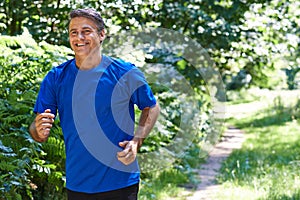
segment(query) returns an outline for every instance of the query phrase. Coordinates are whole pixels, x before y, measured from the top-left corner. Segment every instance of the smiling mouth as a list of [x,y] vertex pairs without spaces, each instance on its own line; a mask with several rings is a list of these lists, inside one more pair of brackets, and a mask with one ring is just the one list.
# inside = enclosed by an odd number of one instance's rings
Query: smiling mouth
[[85,44],[74,44],[78,47],[80,47],[85,46]]

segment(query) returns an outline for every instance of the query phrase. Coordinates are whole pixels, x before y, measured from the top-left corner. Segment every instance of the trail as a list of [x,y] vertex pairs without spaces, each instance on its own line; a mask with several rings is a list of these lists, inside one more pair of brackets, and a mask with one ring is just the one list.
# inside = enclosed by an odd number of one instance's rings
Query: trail
[[[209,154],[205,164],[201,165],[201,169],[198,170],[198,172],[201,182],[197,187],[197,190],[188,197],[187,196],[186,200],[214,200],[216,195],[218,194],[218,190],[222,185],[217,184],[215,180],[218,174],[221,167],[223,161],[230,155],[232,151],[236,149],[240,149],[245,139],[244,135],[242,130],[238,129],[229,126],[222,136],[221,140],[215,146]],[[283,99],[288,96],[292,99],[299,98],[300,94],[300,90],[296,90],[292,91],[287,90],[273,91],[260,90],[255,92],[257,96],[261,97],[260,101],[256,101],[248,103],[227,106],[225,115],[225,118],[233,117],[239,119],[249,115],[265,108],[269,107],[270,105],[274,105],[274,101],[276,97],[280,97]]]
[[217,194],[220,185],[216,184],[215,179],[218,174],[221,167],[222,162],[230,155],[233,150],[241,148],[241,146],[244,140],[244,135],[242,131],[233,127],[229,127],[224,133],[220,142],[217,144],[215,146],[209,154],[206,163],[202,165],[198,172],[198,173],[202,182],[198,185],[197,190],[193,195],[194,196],[187,197],[187,200],[213,200],[215,194]]

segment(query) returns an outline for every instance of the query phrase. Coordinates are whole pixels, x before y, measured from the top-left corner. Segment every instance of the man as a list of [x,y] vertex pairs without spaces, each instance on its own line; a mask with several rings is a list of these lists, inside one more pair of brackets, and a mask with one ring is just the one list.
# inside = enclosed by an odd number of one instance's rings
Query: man
[[[49,136],[51,128],[58,111],[66,147],[66,171],[68,199],[72,200],[95,199],[137,199],[139,180],[139,171],[136,159],[138,150],[156,122],[160,109],[142,73],[132,64],[119,59],[115,59],[101,54],[101,45],[105,38],[104,22],[99,14],[94,9],[80,9],[70,12],[69,35],[70,45],[76,57],[52,69],[46,76],[41,84],[40,91],[34,109],[36,116],[29,129],[33,139],[39,142],[45,142]],[[142,110],[138,126],[134,132],[134,104]]]

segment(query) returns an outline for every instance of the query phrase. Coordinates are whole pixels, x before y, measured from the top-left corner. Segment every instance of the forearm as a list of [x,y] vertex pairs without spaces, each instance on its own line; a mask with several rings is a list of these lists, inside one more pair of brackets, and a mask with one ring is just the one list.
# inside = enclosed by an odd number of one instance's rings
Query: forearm
[[134,137],[131,141],[123,141],[118,144],[123,148],[125,148],[123,150],[117,153],[118,160],[122,162],[123,164],[128,165],[133,162],[136,158],[138,150],[141,146],[144,140],[149,134],[154,125],[157,120],[160,110],[158,103],[153,107],[151,108],[145,108],[142,112],[140,116],[138,127],[136,129]]
[[136,128],[135,135],[133,140],[137,141],[138,143],[138,148],[140,148],[142,144],[145,139],[149,134],[158,118],[160,111],[160,107],[158,103],[153,107],[151,108],[147,108],[143,110],[140,116],[138,127]]

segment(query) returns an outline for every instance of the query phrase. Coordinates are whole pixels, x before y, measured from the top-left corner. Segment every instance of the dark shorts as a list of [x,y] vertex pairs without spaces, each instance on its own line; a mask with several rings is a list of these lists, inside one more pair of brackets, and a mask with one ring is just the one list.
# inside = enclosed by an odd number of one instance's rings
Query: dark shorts
[[139,189],[139,184],[136,184],[125,188],[123,188],[116,190],[105,192],[90,194],[86,193],[76,192],[69,190],[67,190],[68,198],[68,200],[137,200],[138,193]]

